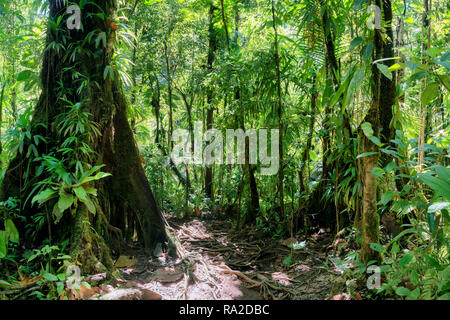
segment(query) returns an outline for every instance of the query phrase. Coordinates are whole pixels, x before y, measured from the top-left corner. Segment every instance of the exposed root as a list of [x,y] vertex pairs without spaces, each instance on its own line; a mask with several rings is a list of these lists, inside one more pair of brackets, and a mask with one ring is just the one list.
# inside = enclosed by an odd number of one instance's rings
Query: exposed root
[[179,256],[172,257],[163,252],[156,258],[143,250],[137,251],[131,248],[127,254],[137,257],[137,263],[123,269],[126,288],[144,288],[157,293],[164,299],[217,299],[269,299],[273,300],[288,299],[326,299],[333,285],[331,281],[331,272],[322,266],[326,255],[318,250],[321,245],[308,240],[308,248],[297,250],[292,258],[293,265],[288,266],[283,260],[293,254],[286,244],[288,240],[276,241],[258,236],[251,230],[246,230],[239,233],[227,233],[228,228],[222,224],[208,223],[204,221],[194,220],[172,229],[168,224],[166,228]]
[[99,205],[95,200],[94,203],[97,213],[99,214],[108,230],[117,234],[121,243],[124,243],[122,232],[119,228],[112,226],[109,222],[103,211]]

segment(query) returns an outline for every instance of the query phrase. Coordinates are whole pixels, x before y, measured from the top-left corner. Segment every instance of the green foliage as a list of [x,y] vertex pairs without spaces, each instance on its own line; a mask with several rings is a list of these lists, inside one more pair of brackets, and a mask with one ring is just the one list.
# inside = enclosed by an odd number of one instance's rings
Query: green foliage
[[11,244],[15,245],[19,244],[19,233],[13,221],[14,218],[18,218],[17,210],[17,202],[14,198],[9,198],[8,200],[0,203],[0,221],[2,221],[4,226],[4,230],[0,230],[0,260],[8,257],[8,249]]
[[[92,198],[97,196],[97,190],[93,185],[94,182],[111,175],[107,173],[99,171],[104,165],[92,166],[87,162],[91,159],[92,150],[89,144],[100,135],[97,124],[89,119],[91,114],[83,110],[83,103],[77,103],[74,104],[63,98],[60,99],[67,104],[67,111],[59,115],[57,119],[57,131],[59,135],[63,140],[59,149],[41,157],[37,157],[33,160],[42,163],[37,169],[37,176],[45,175],[47,177],[36,183],[27,200],[38,190],[37,194],[31,199],[31,204],[37,202],[40,206],[53,199],[58,200],[53,205],[52,213],[56,224],[62,217],[64,212],[70,208],[74,215],[79,202],[83,203],[91,213],[96,214],[95,200]],[[58,158],[59,154],[62,158]]]
[[[374,18],[367,10],[371,2],[366,0],[346,1],[275,1],[273,16],[270,1],[228,0],[221,2],[208,0],[172,0],[118,1],[118,16],[108,17],[99,4],[92,1],[77,2],[82,10],[94,5],[98,11],[83,17],[83,23],[92,19],[100,24],[83,39],[65,29],[63,14],[49,21],[41,14],[49,9],[49,1],[5,0],[0,3],[0,55],[1,129],[1,178],[5,174],[10,160],[18,155],[23,166],[17,185],[23,199],[9,199],[0,204],[0,268],[19,261],[28,274],[41,277],[40,283],[52,289],[32,293],[39,299],[53,298],[62,294],[67,276],[64,271],[65,244],[36,243],[44,229],[76,212],[81,204],[96,215],[101,182],[110,175],[102,171],[102,158],[92,148],[102,140],[99,122],[104,121],[101,110],[92,110],[93,103],[108,108],[109,101],[90,101],[92,90],[103,89],[105,83],[120,82],[129,103],[127,114],[142,156],[142,163],[158,205],[165,214],[181,217],[192,214],[212,215],[215,219],[233,219],[237,229],[246,223],[255,226],[275,239],[307,233],[322,223],[350,231],[347,241],[352,243],[351,251],[344,260],[331,260],[348,273],[356,267],[358,279],[362,279],[367,266],[358,261],[361,234],[349,226],[359,227],[363,204],[364,164],[367,157],[378,156],[380,162],[369,172],[377,178],[377,197],[372,203],[381,217],[392,216],[391,224],[382,223],[379,243],[369,246],[381,256],[383,287],[366,295],[371,298],[390,297],[410,299],[448,299],[448,212],[450,207],[449,124],[450,53],[448,49],[448,4],[441,0],[432,3],[429,44],[423,21],[423,3],[417,0],[401,3],[392,1],[394,38],[388,39],[389,21],[383,21],[380,34],[384,46],[393,45],[393,57],[378,57],[373,31],[366,25]],[[282,128],[283,178],[259,175],[260,164],[253,166],[259,209],[252,213],[252,190],[246,166],[238,165],[212,166],[214,197],[210,200],[204,193],[205,167],[200,165],[172,165],[170,158],[170,130],[180,128],[190,129],[196,120],[223,132],[227,129]],[[387,128],[379,128],[367,117],[375,101],[373,88],[378,85],[377,73],[383,81],[396,80],[395,104],[380,111],[380,118],[391,111],[390,129],[396,136],[390,141],[384,135]],[[42,91],[39,74],[42,52],[54,52],[59,68],[48,67],[59,82],[50,92]],[[93,75],[89,64],[78,65],[81,56],[85,62],[105,54],[104,49],[114,47],[114,56],[103,65],[99,74]],[[42,98],[57,97],[56,104],[44,106],[52,119],[31,107],[44,104]],[[24,238],[37,247],[22,257],[16,247]],[[367,139],[380,148],[378,152],[365,152],[363,145]],[[23,217],[22,208],[32,204],[37,209]],[[286,266],[292,265],[294,257],[288,256],[283,261]],[[42,42],[47,34],[51,40],[44,49]],[[207,115],[212,109],[213,119],[210,124]],[[417,163],[422,151],[424,155],[423,163]],[[424,146],[417,138],[423,134]],[[189,179],[190,187],[181,183]],[[286,208],[281,215],[280,203]],[[18,279],[0,280],[11,283]],[[278,33],[275,41],[274,24]]]
[[437,177],[427,174],[419,174],[420,179],[433,190],[436,194],[441,196],[448,201],[450,201],[450,168],[446,168],[438,165],[429,168],[434,170],[432,171],[437,174]]
[[[78,175],[74,175],[61,169],[57,175],[38,183],[37,187],[42,190],[34,196],[31,202],[33,204],[36,202],[41,205],[53,199],[57,199],[57,202],[54,204],[52,212],[55,218],[55,224],[62,218],[64,212],[70,208],[72,208],[72,214],[74,214],[78,205],[78,202],[82,202],[92,214],[96,214],[96,209],[93,198],[97,196],[97,189],[91,186],[91,183],[111,175],[103,172],[98,172],[94,175],[96,171],[100,170],[102,166],[96,166],[85,172],[81,168]],[[58,173],[53,167],[50,167],[49,171]],[[44,167],[46,163],[44,160]]]

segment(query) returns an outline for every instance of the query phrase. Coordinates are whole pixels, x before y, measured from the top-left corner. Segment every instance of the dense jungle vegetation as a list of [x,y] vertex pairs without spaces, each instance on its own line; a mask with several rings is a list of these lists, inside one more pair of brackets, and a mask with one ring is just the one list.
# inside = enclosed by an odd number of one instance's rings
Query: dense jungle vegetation
[[450,188],[450,75],[450,2],[443,0],[47,0],[0,0],[0,300],[27,299],[235,299],[224,284],[238,279],[245,299],[252,293],[259,299],[395,299],[450,300],[449,234]]

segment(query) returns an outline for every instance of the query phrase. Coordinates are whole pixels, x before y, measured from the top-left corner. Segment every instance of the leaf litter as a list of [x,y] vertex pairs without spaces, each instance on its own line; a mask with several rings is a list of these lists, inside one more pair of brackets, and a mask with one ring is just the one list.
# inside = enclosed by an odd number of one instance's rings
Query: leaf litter
[[333,298],[331,293],[336,286],[335,279],[340,276],[334,269],[327,267],[328,257],[323,248],[332,241],[327,233],[320,232],[313,237],[293,238],[277,241],[267,237],[253,229],[245,229],[235,232],[230,231],[231,227],[222,222],[211,220],[180,220],[172,219],[170,230],[176,239],[179,257],[173,259],[159,249],[159,257],[140,248],[131,246],[115,261],[122,277],[113,280],[109,285],[102,284],[84,299],[129,300],[247,300],[278,300],[282,299],[303,300],[320,300]]

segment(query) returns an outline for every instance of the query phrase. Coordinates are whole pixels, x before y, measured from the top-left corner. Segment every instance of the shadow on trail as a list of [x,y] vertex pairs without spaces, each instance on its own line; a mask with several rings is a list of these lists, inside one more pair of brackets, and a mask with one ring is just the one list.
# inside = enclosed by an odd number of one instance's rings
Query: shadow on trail
[[[266,237],[255,229],[249,228],[236,232],[230,231],[231,225],[223,221],[211,220],[183,220],[169,219],[170,228],[176,240],[180,257],[173,259],[157,247],[151,254],[139,248],[129,248],[116,262],[123,279],[115,279],[97,299],[115,299],[128,300],[132,299],[151,300],[165,299],[174,300],[186,299],[191,300],[255,300],[272,299],[315,300],[328,299],[332,291],[337,272],[331,267],[324,249],[332,240],[329,235],[320,233],[304,239],[296,239],[274,240]],[[293,243],[296,250],[291,249]]]

